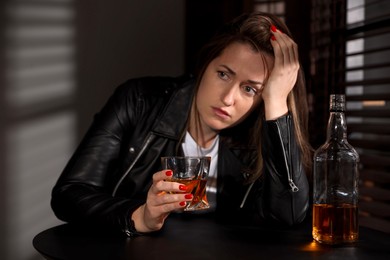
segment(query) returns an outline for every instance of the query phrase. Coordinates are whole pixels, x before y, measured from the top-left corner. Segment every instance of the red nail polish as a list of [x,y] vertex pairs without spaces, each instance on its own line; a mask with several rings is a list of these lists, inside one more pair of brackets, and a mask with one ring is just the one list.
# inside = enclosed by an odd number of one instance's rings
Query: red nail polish
[[191,194],[186,194],[185,197],[187,199],[192,199],[193,197],[193,195]]
[[179,189],[183,191],[187,190],[187,187],[185,185],[181,185],[180,184]]
[[271,25],[271,31],[276,32],[277,30],[277,28],[273,25]]
[[165,176],[172,176],[173,172],[171,170],[167,170],[165,174],[167,175]]
[[271,38],[271,40],[276,41],[276,39],[274,35],[272,35]]
[[186,204],[187,203],[183,201],[178,204],[183,207],[186,205]]

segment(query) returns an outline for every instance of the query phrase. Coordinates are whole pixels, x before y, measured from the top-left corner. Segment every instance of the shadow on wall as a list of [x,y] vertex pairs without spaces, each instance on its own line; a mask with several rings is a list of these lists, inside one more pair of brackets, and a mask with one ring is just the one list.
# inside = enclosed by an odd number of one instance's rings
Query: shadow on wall
[[[42,230],[60,223],[53,214],[50,208],[50,192],[60,173],[90,122],[94,113],[98,110],[118,84],[131,77],[155,74],[176,76],[183,72],[184,62],[184,5],[182,0],[171,0],[158,3],[140,0],[134,1],[119,1],[112,6],[106,1],[83,1],[77,4],[72,0],[53,1],[49,0],[32,1],[22,0],[9,0],[0,6],[4,12],[4,25],[1,45],[4,50],[4,71],[0,72],[4,83],[0,93],[1,108],[4,113],[1,118],[0,139],[2,160],[0,180],[3,189],[0,200],[2,210],[0,214],[2,235],[0,259],[42,259],[33,248],[31,243],[34,236]],[[172,66],[166,63],[167,59],[172,62]]]
[[34,235],[41,230],[60,223],[54,216],[49,206],[50,191],[59,173],[75,144],[75,138],[76,114],[74,108],[75,82],[75,71],[74,20],[75,14],[70,1],[57,2],[53,4],[43,1],[34,3],[30,1],[9,1],[6,7],[5,50],[5,83],[4,97],[7,115],[6,119],[4,155],[6,153],[5,172],[6,193],[4,197],[5,211],[4,222],[0,223],[5,226],[5,242],[5,254],[1,259],[30,259],[34,257],[38,259],[38,255],[31,246],[31,242]]

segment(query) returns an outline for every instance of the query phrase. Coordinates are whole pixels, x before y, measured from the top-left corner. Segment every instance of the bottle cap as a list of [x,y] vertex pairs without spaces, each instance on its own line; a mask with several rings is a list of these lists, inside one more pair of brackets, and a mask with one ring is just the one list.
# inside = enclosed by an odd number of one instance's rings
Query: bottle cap
[[333,112],[344,112],[345,110],[345,95],[341,94],[331,94],[330,97],[330,111]]

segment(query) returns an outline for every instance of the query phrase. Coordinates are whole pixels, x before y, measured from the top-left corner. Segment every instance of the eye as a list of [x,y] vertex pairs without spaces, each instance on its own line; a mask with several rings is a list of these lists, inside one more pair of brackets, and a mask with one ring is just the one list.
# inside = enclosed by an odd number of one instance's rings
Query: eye
[[228,73],[227,73],[223,71],[217,71],[218,77],[224,80],[228,80],[229,78]]
[[249,85],[246,85],[242,86],[243,91],[248,95],[250,96],[254,96],[258,94],[258,89],[253,87]]

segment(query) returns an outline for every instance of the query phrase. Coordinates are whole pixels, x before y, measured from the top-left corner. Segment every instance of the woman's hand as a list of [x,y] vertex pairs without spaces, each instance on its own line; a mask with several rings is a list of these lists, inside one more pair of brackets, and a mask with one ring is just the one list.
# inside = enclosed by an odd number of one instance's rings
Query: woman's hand
[[273,34],[271,38],[271,43],[273,47],[275,56],[274,65],[271,73],[266,85],[263,90],[262,95],[265,107],[265,115],[267,120],[275,119],[287,113],[288,112],[287,99],[288,95],[293,88],[296,82],[300,64],[299,66],[298,46],[290,37],[278,30],[272,25],[271,30]]
[[185,185],[175,182],[165,181],[170,179],[172,175],[172,170],[164,170],[153,174],[153,182],[148,192],[146,203],[144,204],[134,211],[131,218],[134,222],[136,230],[139,232],[149,232],[156,231],[161,229],[167,216],[173,211],[184,208],[186,206],[186,202],[192,200],[192,194],[186,193],[185,192],[187,188]]

